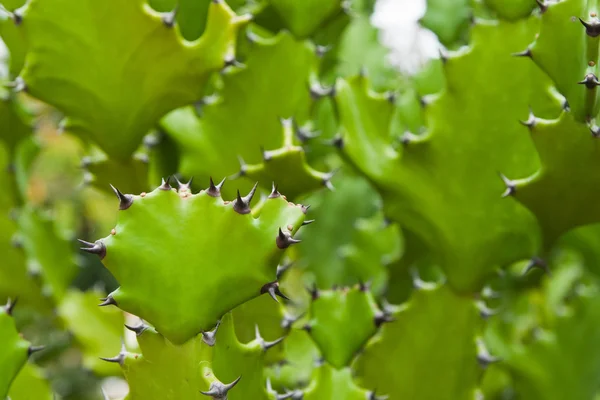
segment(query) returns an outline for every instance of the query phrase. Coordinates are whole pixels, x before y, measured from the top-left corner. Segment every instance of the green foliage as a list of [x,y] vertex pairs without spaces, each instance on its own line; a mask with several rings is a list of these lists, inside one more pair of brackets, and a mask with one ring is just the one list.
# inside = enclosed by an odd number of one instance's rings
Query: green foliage
[[[109,155],[120,160],[127,159],[137,147],[143,136],[162,115],[174,109],[199,99],[210,73],[221,68],[232,45],[237,29],[247,20],[237,16],[223,3],[212,3],[206,31],[201,39],[187,44],[169,21],[170,17],[151,11],[142,0],[136,0],[123,3],[115,0],[101,4],[94,1],[82,1],[75,4],[62,0],[35,0],[29,2],[22,15],[24,30],[29,48],[26,60],[26,66],[21,75],[30,94],[59,108],[66,114],[65,129],[92,139]],[[142,77],[138,73],[140,68],[146,69]],[[88,66],[84,69],[78,67],[83,64]]]
[[[391,57],[379,38],[393,36],[373,27],[375,0],[105,0],[5,0],[0,11],[0,35],[8,51],[0,67],[0,250],[0,301],[19,298],[0,309],[0,400],[124,400],[285,400],[476,400],[599,400],[600,216],[595,208],[598,192],[598,42],[600,35],[597,0],[429,0],[421,25],[396,37],[400,53]],[[419,49],[423,27],[431,29],[443,45],[438,60],[414,59],[431,53],[431,49]],[[388,60],[421,66],[418,72],[402,75]]]

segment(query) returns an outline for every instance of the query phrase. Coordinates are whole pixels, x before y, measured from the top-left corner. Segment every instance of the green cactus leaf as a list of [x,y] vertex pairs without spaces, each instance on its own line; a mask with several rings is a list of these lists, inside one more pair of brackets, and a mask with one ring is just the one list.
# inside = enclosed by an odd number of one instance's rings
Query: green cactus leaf
[[283,140],[282,147],[275,149],[263,150],[263,159],[261,164],[243,165],[241,167],[240,175],[248,178],[253,181],[266,182],[276,182],[277,187],[282,189],[290,199],[296,199],[299,195],[309,193],[330,185],[331,174],[319,172],[311,168],[307,163],[304,149],[300,146],[294,145],[294,128],[292,119],[282,120]]
[[5,142],[10,152],[14,151],[20,141],[32,133],[32,128],[29,122],[30,118],[27,112],[19,100],[19,98],[13,94],[4,91],[0,88],[0,120],[2,123],[0,130],[0,139]]
[[[264,343],[260,339],[256,339],[247,344],[240,343],[235,334],[234,321],[230,313],[224,316],[213,337],[214,343],[204,342],[202,334],[181,345],[174,345],[150,327],[146,327],[138,336],[138,340],[142,354],[134,354],[124,351],[115,359],[122,363],[123,370],[131,386],[129,400],[166,400],[191,399],[202,400],[207,398],[200,391],[208,392],[212,382],[219,381],[226,384],[233,382],[241,376],[242,378],[227,394],[229,400],[255,399],[260,400],[270,399],[263,376],[263,359],[265,354]],[[148,382],[155,382],[151,386]]]
[[[596,17],[589,17],[591,12],[598,12],[595,0],[591,2],[580,0],[569,0],[558,2],[546,2],[546,10],[542,15],[542,21],[539,35],[536,39],[523,54],[531,57],[535,63],[550,76],[559,91],[565,96],[577,121],[584,122],[590,117],[596,116],[600,108],[599,96],[595,85],[589,86],[593,89],[588,89],[586,85],[577,83],[585,81],[586,75],[590,74],[592,78],[598,75],[597,65],[600,60],[598,56],[598,37],[591,37],[586,34],[586,29],[577,18],[587,21],[593,21]],[[566,59],[570,59],[568,63],[560,62]]]
[[469,20],[471,16],[470,0],[427,0],[427,10],[425,15],[420,21],[424,27],[434,32],[445,46],[451,46],[465,38],[469,25]]
[[122,366],[123,372],[129,384],[130,390],[127,400],[176,400],[180,399],[201,400],[207,399],[200,391],[208,391],[209,383],[205,378],[206,373],[212,375],[210,364],[212,348],[203,342],[201,335],[180,346],[174,345],[151,328],[146,328],[137,338],[142,354],[135,354],[127,352],[121,352],[117,358],[123,357]]
[[[65,128],[72,132],[91,138],[111,157],[126,160],[137,148],[141,139],[158,119],[171,110],[199,100],[210,73],[222,67],[226,56],[231,51],[237,30],[248,18],[237,17],[223,2],[211,2],[206,31],[200,40],[185,43],[177,29],[169,26],[169,17],[156,12],[147,6],[145,0],[135,0],[124,3],[118,0],[101,3],[91,0],[80,1],[73,3],[63,0],[34,0],[29,2],[23,12],[22,28],[26,34],[29,50],[21,76],[30,94],[62,110],[67,116]],[[138,74],[142,67],[145,71],[143,75]]]
[[[303,152],[300,147],[284,148],[286,142],[279,118],[293,118],[301,127],[308,118],[311,104],[309,86],[310,76],[317,62],[316,55],[308,43],[296,41],[289,33],[281,33],[275,37],[267,39],[256,37],[243,67],[233,69],[224,75],[224,87],[217,100],[201,106],[199,118],[192,107],[176,110],[163,119],[162,126],[178,145],[181,155],[180,172],[185,176],[193,176],[197,179],[207,179],[210,173],[214,176],[231,176],[240,171],[239,156],[248,164],[258,164],[262,162],[261,145],[265,150],[282,149],[274,151],[273,166],[255,167],[250,172],[253,177],[261,179],[260,184],[268,189],[275,178],[281,192],[288,193],[314,189],[320,185],[320,175],[305,165]],[[282,164],[294,170],[277,170]],[[260,100],[255,97],[260,93],[265,97]]]
[[[503,184],[498,175],[498,171],[522,171],[523,176],[533,173],[537,167],[535,148],[517,120],[524,119],[529,105],[541,116],[554,118],[562,107],[561,101],[549,92],[550,82],[536,67],[528,69],[510,54],[510,49],[517,49],[531,40],[539,25],[534,17],[514,23],[480,21],[472,28],[472,47],[448,57],[444,66],[447,85],[440,95],[430,101],[427,97],[425,110],[428,132],[423,136],[392,137],[390,126],[393,122],[394,108],[386,96],[369,94],[366,78],[359,77],[348,81],[339,81],[336,87],[336,98],[341,120],[343,145],[342,154],[370,179],[382,194],[387,215],[423,241],[436,256],[451,285],[458,290],[478,290],[486,276],[497,266],[533,256],[539,247],[538,228],[534,216],[515,201],[502,200]],[[503,75],[490,79],[488,70],[503,70]],[[480,88],[476,97],[468,95],[474,87]],[[480,222],[484,214],[486,221],[485,227]],[[469,114],[460,110],[470,109]]]
[[9,393],[10,400],[28,400],[32,399],[41,400],[54,400],[55,398],[52,393],[49,382],[44,379],[39,369],[30,363],[26,363],[12,383]]
[[284,360],[290,360],[290,362],[280,363],[276,363],[264,371],[272,385],[277,391],[282,392],[287,388],[307,387],[312,378],[312,373],[315,366],[320,357],[320,353],[316,345],[305,330],[292,328],[282,343]]
[[485,0],[485,4],[497,13],[500,18],[512,21],[528,17],[536,6],[535,1],[529,0]]
[[494,353],[503,360],[498,365],[510,373],[515,391],[524,398],[558,400],[573,398],[584,399],[593,399],[598,389],[593,377],[600,373],[600,352],[595,344],[600,338],[600,331],[597,322],[600,317],[600,289],[596,279],[591,279],[585,272],[580,255],[570,252],[561,252],[561,256],[550,264],[553,274],[542,281],[542,286],[517,294],[515,298],[505,295],[508,300],[502,307],[506,309],[502,316],[491,320],[486,333],[486,340]]
[[[532,176],[514,182],[514,197],[530,209],[536,216],[542,226],[547,246],[551,246],[564,233],[577,226],[600,222],[600,213],[594,207],[590,207],[590,199],[597,197],[597,187],[600,182],[600,174],[596,172],[598,168],[600,151],[594,143],[596,139],[591,135],[587,126],[575,121],[573,113],[565,111],[555,120],[529,119],[533,124],[529,129],[541,161],[541,168]],[[550,197],[553,201],[549,202]]]
[[273,7],[289,29],[297,38],[305,38],[311,35],[320,27],[342,10],[342,0],[305,0],[301,1],[295,0],[268,0],[268,3]]
[[311,336],[320,349],[325,360],[334,367],[339,369],[349,365],[356,354],[375,333],[379,324],[376,317],[383,315],[376,306],[374,298],[368,289],[364,290],[356,288],[338,290],[314,291],[310,309],[310,319],[309,326]]
[[109,354],[115,354],[119,351],[123,334],[124,316],[120,310],[103,307],[98,307],[98,299],[104,297],[101,291],[93,291],[81,292],[74,290],[69,290],[58,307],[58,315],[65,323],[68,330],[73,333],[75,339],[82,350],[84,366],[99,375],[116,375],[119,370],[118,365],[107,363],[98,358]]
[[0,341],[1,345],[0,358],[0,398],[5,398],[8,394],[11,384],[27,361],[29,353],[30,343],[20,337],[12,317],[8,312],[9,306],[0,308]]
[[341,249],[353,241],[353,225],[358,218],[365,218],[373,215],[377,207],[378,200],[376,192],[365,179],[359,176],[351,175],[343,169],[333,177],[334,191],[321,191],[306,197],[304,201],[312,206],[313,217],[317,222],[307,227],[299,234],[305,245],[298,248],[299,257],[298,266],[304,269],[310,275],[310,279],[322,288],[329,288],[335,285],[350,285],[358,283],[361,276],[350,274],[344,258],[339,256]]
[[24,64],[27,48],[23,35],[19,28],[15,23],[13,18],[5,13],[1,13],[0,16],[0,37],[8,50],[9,54],[9,59],[8,68],[10,77],[16,77],[20,72]]
[[263,347],[264,342],[259,338],[246,344],[240,343],[236,337],[231,314],[226,314],[217,333],[216,344],[213,350],[212,370],[215,376],[223,383],[233,382],[241,376],[241,380],[228,395],[228,400],[242,400],[249,399],[266,400],[270,398],[266,388],[266,380],[263,376],[263,366],[264,356],[267,349]]
[[356,362],[357,375],[360,382],[368,385],[387,395],[392,399],[422,399],[453,400],[472,399],[480,374],[477,358],[477,348],[475,339],[482,325],[478,310],[473,300],[467,297],[458,296],[446,285],[434,287],[428,286],[414,292],[413,296],[407,304],[391,315],[396,321],[382,325],[381,334],[373,338]]
[[[223,201],[216,186],[192,195],[187,185],[182,184],[178,192],[165,184],[149,193],[138,196],[121,195],[119,220],[112,235],[88,245],[88,251],[98,254],[107,268],[115,277],[121,286],[109,296],[109,303],[115,301],[120,308],[150,322],[162,334],[177,345],[195,337],[201,330],[210,330],[222,315],[239,305],[266,292],[268,288],[276,289],[276,267],[284,249],[296,241],[292,237],[302,224],[306,211],[302,206],[289,203],[278,193],[269,197],[252,215],[249,205],[253,194],[230,202]],[[177,259],[178,274],[172,274],[173,256]]]
[[56,303],[60,302],[78,271],[75,259],[74,249],[71,241],[64,239],[59,233],[54,219],[43,211],[28,205],[20,211],[18,223],[19,229],[19,237],[26,255],[26,260],[28,272],[33,275],[40,275],[44,283],[43,293],[52,297]]
[[352,378],[352,372],[350,368],[336,369],[326,363],[314,370],[313,379],[309,387],[304,392],[303,400],[362,400],[374,398],[369,396],[372,394],[356,385]]

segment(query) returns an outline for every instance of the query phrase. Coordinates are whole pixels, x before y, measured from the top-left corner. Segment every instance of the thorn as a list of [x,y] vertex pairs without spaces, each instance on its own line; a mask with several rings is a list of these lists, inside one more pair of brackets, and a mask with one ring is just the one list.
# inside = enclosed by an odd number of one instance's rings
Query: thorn
[[303,325],[301,329],[305,331],[310,334],[312,330],[312,327],[310,323],[305,323],[307,324]]
[[129,195],[125,195],[122,193],[116,188],[111,184],[110,185],[110,186],[120,202],[119,207],[120,210],[125,210],[129,208],[133,203],[133,196],[128,194]]
[[535,268],[538,268],[542,270],[551,277],[551,272],[546,262],[542,259],[538,257],[532,257],[530,260],[523,273],[523,275],[525,275]]
[[495,363],[500,361],[500,358],[495,357],[491,355],[490,355],[488,351],[484,349],[481,349],[477,356],[477,359],[479,363],[482,368],[487,368],[490,364]]
[[261,151],[263,160],[265,162],[271,161],[272,157],[270,153],[271,152],[266,151],[263,146],[260,146]]
[[338,171],[340,169],[337,169],[325,174],[322,179],[322,182],[325,187],[331,191],[335,191],[335,189],[331,182],[331,180]]
[[513,196],[516,192],[516,185],[513,181],[509,179],[504,175],[500,173],[499,175],[504,183],[506,188],[502,195],[503,198],[510,196]]
[[448,59],[448,55],[444,48],[439,48],[439,53],[440,59],[444,65],[446,63]]
[[18,10],[15,10],[12,14],[13,20],[15,24],[15,25],[19,26],[22,22],[23,21],[23,17]]
[[389,396],[386,395],[382,396],[377,396],[376,394],[376,390],[374,390],[370,392],[369,391],[367,400],[388,400]]
[[513,55],[511,56],[520,57],[527,57],[531,58],[532,57],[532,53],[530,48],[528,48],[523,51],[511,54]]
[[323,97],[333,95],[334,91],[334,87],[326,88],[323,87],[319,84],[314,84],[310,86],[310,93],[313,100],[317,100]]
[[5,313],[12,317],[13,311],[18,301],[18,297],[14,297],[16,298],[14,300],[8,299],[7,303],[4,307]]
[[242,198],[238,189],[237,196],[236,200],[234,200],[233,209],[240,214],[246,214],[251,213],[250,204],[258,186],[258,181],[250,191],[249,194]]
[[278,281],[282,276],[294,263],[294,261],[291,261],[283,265],[279,265],[277,266],[276,277]]
[[279,230],[276,240],[276,244],[279,249],[285,249],[294,244],[302,242],[300,241],[302,240],[297,240],[292,237],[291,233],[282,231],[281,227]]
[[359,290],[363,292],[367,292],[370,291],[371,283],[370,281],[366,282],[363,282],[361,279],[359,282]]
[[537,122],[537,119],[534,114],[532,109],[530,107],[528,117],[529,118],[525,121],[519,121],[521,124],[529,128],[529,129],[533,129],[535,126]]
[[393,322],[397,319],[394,318],[390,315],[384,312],[378,312],[374,319],[375,326],[378,328],[385,323],[388,323]]
[[319,132],[317,131],[311,133],[308,129],[301,127],[298,126],[296,122],[294,122],[295,128],[294,132],[299,141],[303,144],[319,136]]
[[329,45],[325,46],[321,45],[317,45],[315,49],[315,53],[319,58],[324,56],[331,48],[331,46]]
[[246,164],[242,156],[238,155],[238,160],[240,165],[240,169],[236,176],[237,177],[245,176],[246,174]]
[[125,347],[124,343],[122,343],[121,352],[120,350],[119,354],[113,357],[109,358],[99,357],[100,359],[104,361],[113,363],[117,363],[122,366],[124,362],[127,351]]
[[580,18],[579,19],[582,24],[586,29],[586,34],[591,37],[596,37],[600,36],[600,23],[597,19],[591,22],[587,22]]
[[269,199],[276,198],[281,196],[279,192],[278,191],[278,186],[277,186],[274,181],[272,184],[272,191],[268,197]]
[[134,327],[126,324],[124,325],[126,329],[127,329],[135,333],[137,337],[138,336],[139,336],[148,329],[148,326],[146,324],[142,323],[139,325]]
[[180,182],[175,176],[175,179],[178,185],[178,190],[181,191],[187,191],[191,190],[191,186],[193,179],[193,177],[191,177],[189,181],[186,183],[184,183]]
[[600,137],[600,127],[596,125],[590,125],[589,128],[591,133],[594,138],[596,138]]
[[[591,89],[595,89],[599,84],[600,86],[600,82],[595,74],[591,73],[587,73],[589,74],[586,74],[583,80],[579,82],[578,83],[578,84],[582,84],[586,86],[586,88]],[[600,24],[599,27],[600,29]]]
[[287,329],[291,328],[294,323],[300,319],[303,315],[295,316],[291,316],[287,314],[285,314],[281,322],[281,328],[286,329]]
[[314,301],[318,299],[319,297],[319,291],[316,282],[314,282],[311,288],[306,288],[306,289],[309,293],[311,296],[311,300]]
[[312,224],[314,222],[315,222],[314,218],[313,220],[306,220],[302,222],[302,226],[304,226]]
[[214,346],[216,342],[216,334],[221,323],[220,319],[216,324],[215,328],[211,331],[207,332],[202,331],[201,333],[203,342],[210,346]]
[[260,293],[262,294],[267,293],[277,302],[279,302],[277,298],[277,296],[278,296],[286,300],[291,300],[281,292],[279,286],[279,282],[275,281],[274,282],[268,283],[264,285],[261,289]]
[[304,214],[306,214],[308,210],[311,206],[309,205],[301,205],[301,209]]
[[548,10],[548,4],[543,0],[536,0],[536,2],[538,5],[542,14],[543,13]]
[[480,315],[482,319],[486,320],[490,317],[496,314],[496,311],[493,310],[487,307],[487,306],[484,301],[479,301],[475,303],[478,309],[479,309]]
[[104,244],[101,240],[97,240],[97,241],[93,243],[89,242],[79,239],[77,239],[79,242],[83,244],[88,247],[81,247],[80,249],[84,251],[89,253],[98,255],[101,261],[106,255],[106,248]]
[[209,187],[206,191],[207,194],[213,197],[220,197],[221,193],[221,189],[225,182],[226,178],[223,178],[221,182],[217,185],[215,185],[212,177],[209,178],[210,182]]
[[263,337],[261,336],[258,324],[256,324],[255,327],[255,340],[259,343],[263,350],[263,351],[267,351],[269,349],[282,342],[285,338],[286,337],[282,337],[273,341],[269,342],[265,341]]
[[111,305],[118,306],[117,303],[111,295],[109,295],[105,298],[101,299],[102,303],[98,305],[101,306],[106,306]]
[[159,187],[160,190],[169,191],[173,188],[170,186],[170,182],[171,176],[167,176],[166,180],[163,178],[162,177],[161,184]]
[[28,356],[30,356],[35,353],[42,351],[47,347],[45,346],[30,346],[28,349]]
[[568,111],[570,111],[570,105],[567,99],[565,99],[563,105],[563,110]]
[[177,7],[172,11],[163,13],[161,17],[161,19],[163,23],[166,27],[170,28],[174,27],[176,20]]
[[226,56],[224,60],[224,64],[223,69],[230,67],[241,67],[242,65],[241,63],[236,60],[235,55],[231,54],[230,54]]
[[344,141],[341,135],[336,135],[328,144],[338,149],[338,150],[342,150],[344,147]]
[[215,400],[227,400],[227,394],[240,380],[242,376],[239,376],[236,380],[228,384],[224,384],[218,381],[212,382],[207,392],[199,391],[204,395],[212,397]]

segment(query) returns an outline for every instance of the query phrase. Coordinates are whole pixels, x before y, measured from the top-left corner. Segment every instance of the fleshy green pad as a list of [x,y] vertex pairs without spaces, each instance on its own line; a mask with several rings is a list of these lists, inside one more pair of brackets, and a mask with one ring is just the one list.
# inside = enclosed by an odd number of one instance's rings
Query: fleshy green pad
[[391,136],[394,108],[386,96],[369,93],[367,79],[359,77],[348,81],[339,81],[336,87],[336,98],[342,127],[343,155],[375,184],[383,197],[387,215],[426,244],[429,252],[434,254],[453,288],[460,291],[477,291],[494,268],[535,255],[539,248],[539,229],[533,215],[516,201],[500,198],[504,188],[498,173],[529,175],[538,167],[535,149],[529,137],[524,135],[519,120],[526,119],[528,106],[532,106],[537,114],[544,117],[557,117],[563,104],[550,91],[550,80],[536,67],[510,55],[531,41],[539,26],[538,19],[532,18],[514,23],[478,21],[472,29],[472,47],[449,55],[444,64],[446,86],[438,97],[424,99],[428,132],[420,136],[409,136],[406,141]]
[[227,394],[229,400],[245,400],[249,399],[266,400],[271,398],[266,389],[266,380],[262,377],[265,351],[257,339],[246,344],[240,343],[235,334],[232,316],[228,313],[224,317],[216,333],[214,346],[209,346],[200,335],[182,345],[175,345],[171,343],[152,328],[148,328],[137,337],[142,354],[123,353],[122,367],[130,386],[129,400],[178,400],[182,399],[205,400],[208,398],[200,392],[209,390],[210,384],[216,381],[229,384],[241,376],[240,380]]
[[372,295],[368,290],[364,291],[357,288],[347,289],[338,290],[318,291],[317,298],[313,300],[310,306],[310,335],[318,346],[326,362],[337,368],[343,368],[351,362],[355,355],[376,332],[377,326],[375,319],[379,311]]
[[4,399],[7,395],[11,385],[21,369],[27,361],[28,357],[30,344],[19,336],[13,318],[9,315],[4,307],[0,307],[0,398]]
[[66,129],[93,139],[110,157],[126,160],[137,148],[143,136],[167,112],[198,100],[210,74],[223,66],[225,58],[232,50],[237,29],[248,20],[244,17],[237,17],[223,1],[211,2],[206,30],[201,38],[193,42],[186,42],[181,36],[177,27],[169,26],[168,17],[152,10],[144,0],[110,0],[99,2],[95,0],[32,0],[23,8],[21,27],[25,33],[29,49],[21,76],[30,94],[58,108],[66,114]]
[[547,248],[551,247],[562,234],[578,226],[600,222],[600,210],[594,206],[595,201],[600,195],[600,147],[587,126],[574,120],[574,113],[565,111],[555,120],[535,119],[530,129],[531,137],[537,149],[542,166],[536,173],[525,179],[517,180],[512,183],[515,187],[513,196],[531,210],[536,216],[542,226]]
[[[293,119],[301,127],[309,117],[313,102],[310,96],[310,77],[319,65],[311,43],[295,40],[290,33],[283,32],[274,37],[264,38],[254,34],[243,66],[231,66],[223,72],[223,88],[216,97],[206,98],[198,113],[193,107],[179,109],[167,115],[161,122],[162,129],[175,140],[181,154],[180,171],[186,177],[193,176],[197,179],[207,179],[209,175],[218,176],[232,176],[240,171],[239,156],[249,165],[263,163],[261,147],[267,150],[283,149],[272,155],[273,168],[266,162],[264,171],[257,167],[251,170],[252,178],[260,179],[261,186],[270,186],[274,178],[282,192],[294,199],[292,194],[305,192],[321,185],[321,176],[307,165],[298,139],[294,138],[292,147],[288,149],[280,119]],[[282,162],[287,169],[276,170],[275,165],[281,167]]]
[[268,2],[282,19],[291,32],[297,37],[303,38],[309,36],[330,19],[342,10],[342,5],[343,1],[337,0],[268,0]]
[[[599,38],[588,36],[585,28],[578,18],[588,22],[597,21],[596,17],[590,15],[600,11],[597,0],[590,1],[584,0],[566,0],[559,2],[544,2],[546,10],[542,13],[542,21],[539,34],[526,52],[541,69],[546,72],[553,81],[559,91],[566,97],[576,120],[584,122],[590,117],[595,117],[600,109],[598,90],[594,84],[589,88],[584,84],[577,84],[584,80],[587,74],[598,76],[599,48]],[[523,60],[524,65],[529,60]]]
[[280,247],[281,236],[290,237],[300,228],[305,216],[305,207],[289,203],[280,195],[268,198],[261,207],[258,215],[253,215],[247,207],[247,214],[237,213],[238,200],[231,202],[210,195],[206,189],[195,195],[187,191],[157,188],[152,192],[138,196],[126,197],[133,203],[121,212],[114,233],[96,243],[97,248],[105,248],[104,264],[122,286],[110,295],[120,308],[148,321],[163,335],[176,344],[181,344],[199,333],[213,328],[219,318],[238,305],[264,293],[264,286],[276,281],[276,268],[283,251]]
[[457,296],[448,286],[428,287],[415,291],[409,303],[393,314],[396,321],[382,325],[381,334],[372,339],[356,362],[356,368],[359,381],[395,399],[472,400],[480,374],[477,358],[476,336],[479,332],[482,322],[474,301],[466,296]]

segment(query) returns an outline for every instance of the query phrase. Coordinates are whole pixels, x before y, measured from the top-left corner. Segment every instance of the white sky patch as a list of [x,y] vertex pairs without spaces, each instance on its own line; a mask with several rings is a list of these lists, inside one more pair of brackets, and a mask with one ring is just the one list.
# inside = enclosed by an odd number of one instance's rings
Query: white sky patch
[[414,74],[428,61],[439,57],[439,49],[443,47],[433,32],[420,26],[418,21],[426,12],[426,0],[377,0],[371,20],[372,24],[380,30],[380,42],[391,51],[387,58],[390,64],[407,74]]

